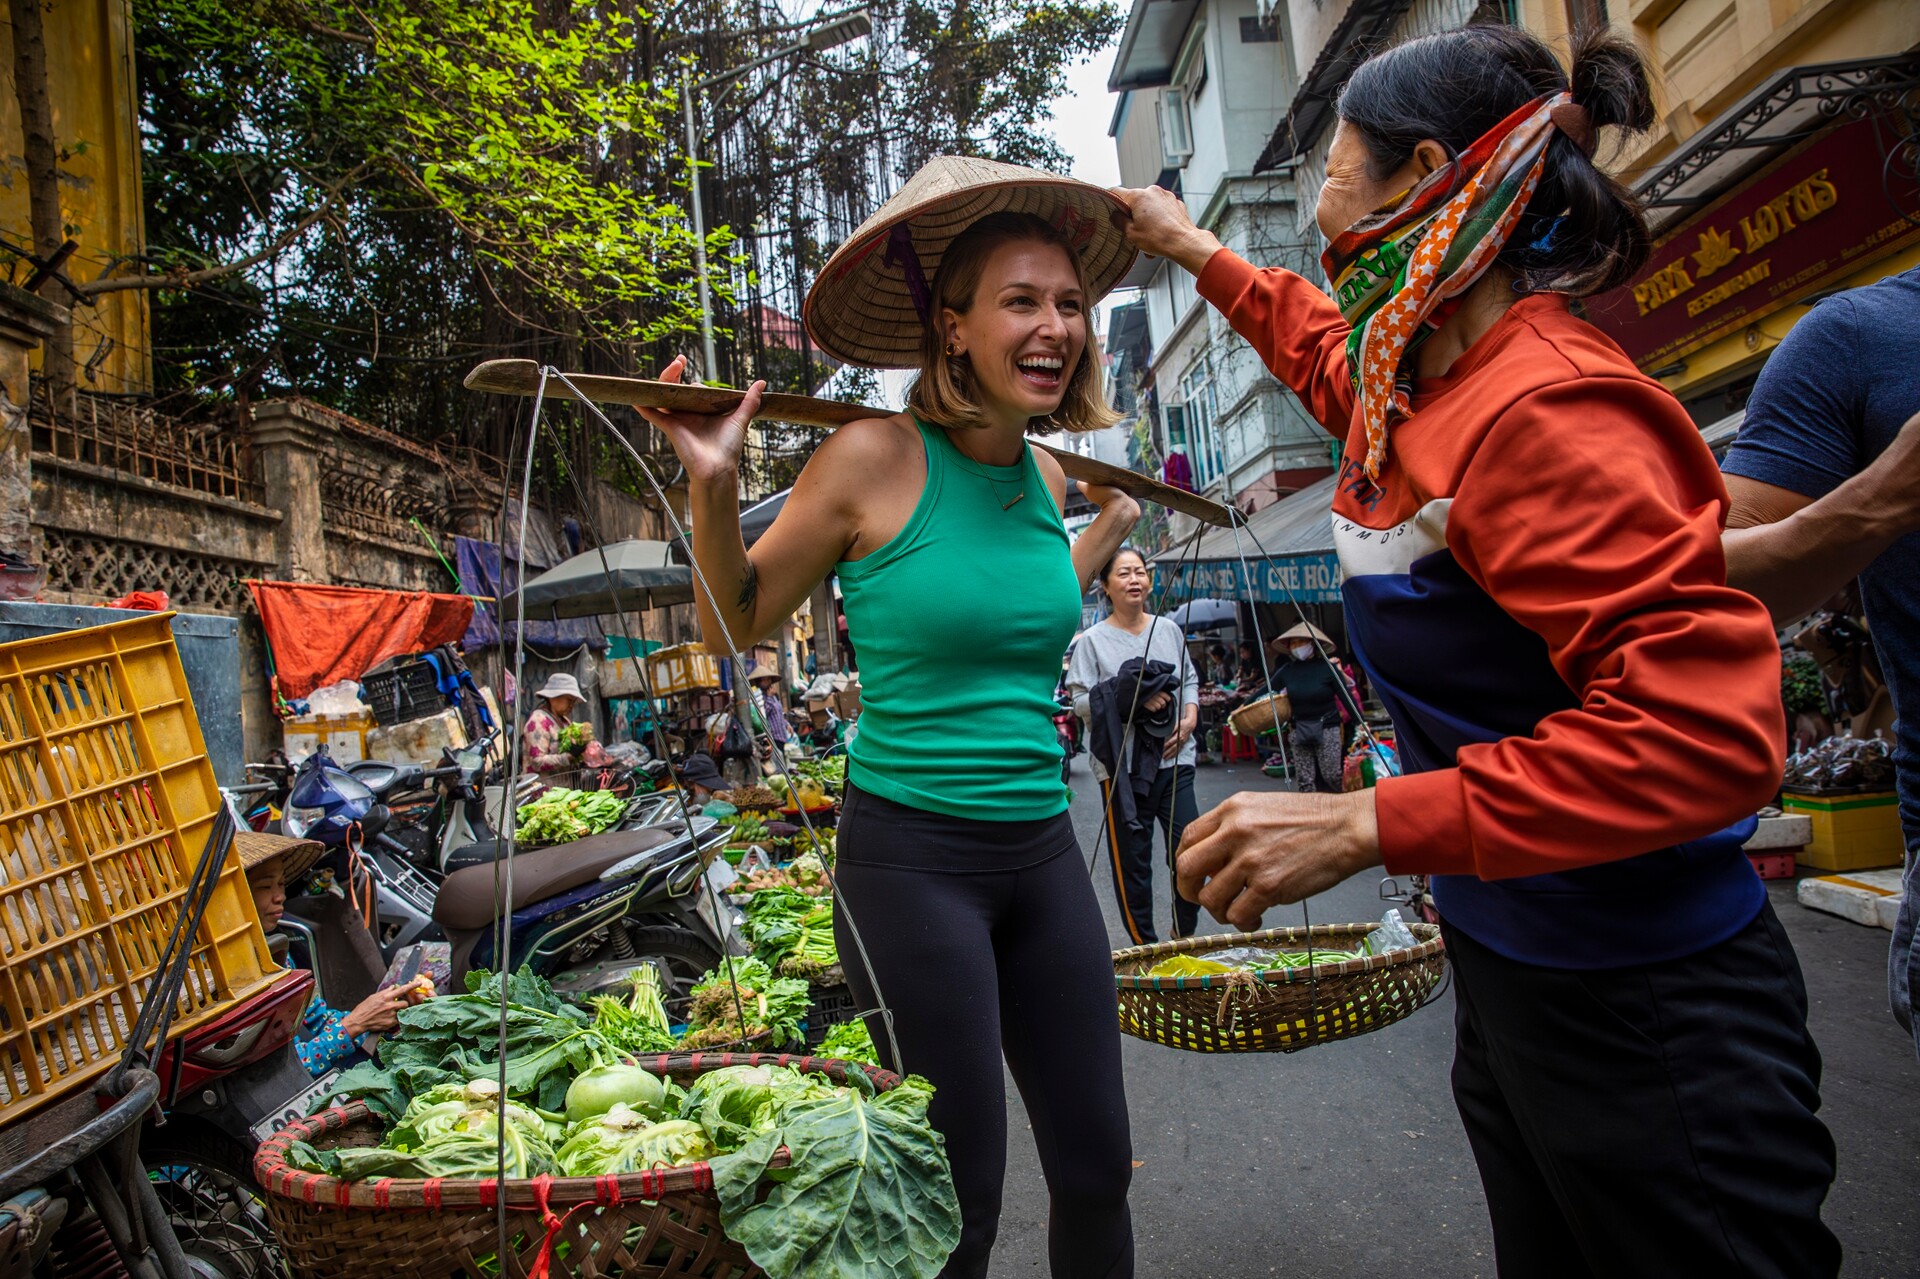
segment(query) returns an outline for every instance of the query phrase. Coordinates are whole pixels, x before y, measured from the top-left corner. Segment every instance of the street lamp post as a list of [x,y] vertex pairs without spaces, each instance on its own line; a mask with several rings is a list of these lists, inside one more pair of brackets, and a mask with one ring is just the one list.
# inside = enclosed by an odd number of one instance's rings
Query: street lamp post
[[707,261],[695,105],[696,95],[797,53],[825,51],[871,33],[872,25],[868,10],[861,8],[828,15],[806,31],[801,40],[741,66],[695,81],[684,68],[681,76],[690,181],[695,260],[701,310],[703,381],[712,382],[717,374],[710,287]]

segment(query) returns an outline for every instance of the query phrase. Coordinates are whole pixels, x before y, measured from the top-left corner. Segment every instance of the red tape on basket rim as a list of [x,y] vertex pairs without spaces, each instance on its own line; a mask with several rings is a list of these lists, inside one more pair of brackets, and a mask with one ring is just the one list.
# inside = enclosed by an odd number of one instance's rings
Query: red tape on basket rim
[[439,1209],[442,1205],[441,1187],[443,1178],[435,1177],[424,1180],[422,1184],[421,1193],[423,1202],[426,1207],[433,1209]]
[[602,1174],[595,1177],[595,1202],[617,1207],[623,1200],[618,1175]]

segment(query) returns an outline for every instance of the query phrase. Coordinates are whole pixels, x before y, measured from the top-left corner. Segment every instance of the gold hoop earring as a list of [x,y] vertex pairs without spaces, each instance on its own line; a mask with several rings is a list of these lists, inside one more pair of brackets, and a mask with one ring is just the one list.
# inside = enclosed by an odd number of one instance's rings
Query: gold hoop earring
[[945,355],[949,358],[956,358],[960,353],[957,349],[956,343],[949,341],[945,347]]

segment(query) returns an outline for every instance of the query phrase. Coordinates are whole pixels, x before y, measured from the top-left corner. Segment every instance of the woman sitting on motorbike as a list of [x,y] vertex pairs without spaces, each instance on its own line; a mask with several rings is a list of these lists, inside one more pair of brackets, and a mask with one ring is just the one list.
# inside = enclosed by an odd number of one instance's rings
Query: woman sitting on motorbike
[[[417,986],[379,989],[349,1012],[333,1008],[317,997],[308,1002],[294,1045],[303,1065],[316,1078],[364,1053],[362,1041],[366,1035],[395,1029],[399,1012],[426,997]],[[288,883],[307,873],[327,850],[320,842],[241,830],[233,837],[264,932],[273,932],[285,914]]]

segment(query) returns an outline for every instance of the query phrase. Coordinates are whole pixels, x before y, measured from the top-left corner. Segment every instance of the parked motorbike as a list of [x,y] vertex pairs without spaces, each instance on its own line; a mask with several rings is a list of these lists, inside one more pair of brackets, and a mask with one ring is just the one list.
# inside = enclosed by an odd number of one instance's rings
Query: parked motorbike
[[287,833],[317,839],[342,851],[326,862],[341,898],[290,898],[286,914],[312,938],[314,968],[325,968],[329,931],[322,917],[343,899],[361,912],[386,960],[414,942],[445,940],[453,944],[455,989],[462,985],[467,968],[530,965],[563,992],[585,995],[614,987],[640,962],[656,963],[668,992],[683,994],[726,953],[745,954],[736,915],[706,873],[727,832],[713,819],[697,815],[688,823],[671,793],[636,798],[619,830],[515,856],[511,954],[500,954],[492,935],[499,843],[486,819],[502,802],[497,788],[485,788],[478,757],[420,775],[441,778],[456,800],[442,833],[444,883],[415,866],[386,831],[387,811],[367,785],[317,752],[301,765],[291,788],[285,825]]

